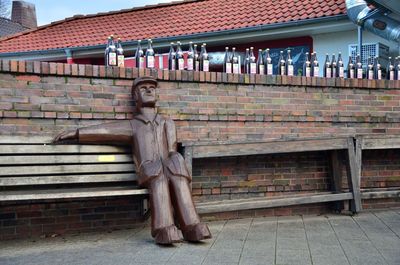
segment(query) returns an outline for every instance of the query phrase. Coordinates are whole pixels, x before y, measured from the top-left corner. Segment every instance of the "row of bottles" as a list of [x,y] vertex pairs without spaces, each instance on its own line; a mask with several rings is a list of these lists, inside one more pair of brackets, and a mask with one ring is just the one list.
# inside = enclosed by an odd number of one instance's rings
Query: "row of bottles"
[[185,62],[184,53],[181,47],[181,44],[178,40],[176,48],[174,48],[175,45],[172,41],[168,55],[168,70],[179,70],[198,71],[202,71],[209,72],[209,56],[206,49],[206,42],[201,45],[200,55],[197,49],[197,44],[193,45],[193,41],[189,43],[189,48],[187,52],[186,65],[185,69]]
[[115,44],[114,37],[114,36],[112,35],[108,37],[107,45],[105,51],[105,65],[108,66],[115,66],[124,67],[124,61],[125,61],[123,48],[122,47],[121,40],[119,37],[117,41],[117,45]]

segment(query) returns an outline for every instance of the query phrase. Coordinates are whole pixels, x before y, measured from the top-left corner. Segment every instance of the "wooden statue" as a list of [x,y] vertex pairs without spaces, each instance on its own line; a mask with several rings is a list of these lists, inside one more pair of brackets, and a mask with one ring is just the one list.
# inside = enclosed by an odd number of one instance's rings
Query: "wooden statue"
[[[140,186],[148,188],[150,195],[150,205],[152,213],[151,222],[151,233],[157,244],[170,244],[182,241],[182,235],[185,240],[195,242],[212,237],[206,224],[201,223],[193,202],[190,187],[191,177],[186,166],[184,159],[177,151],[176,129],[173,120],[164,118],[156,113],[156,93],[157,81],[149,77],[140,77],[135,80],[132,89],[132,95],[137,104],[137,113],[132,120],[127,120],[80,128],[73,131],[62,132],[54,138],[54,142],[59,142],[67,140],[73,140],[81,143],[130,145],[132,148],[133,158],[138,176],[138,182]],[[174,223],[174,212],[177,218],[182,234],[177,228]]]

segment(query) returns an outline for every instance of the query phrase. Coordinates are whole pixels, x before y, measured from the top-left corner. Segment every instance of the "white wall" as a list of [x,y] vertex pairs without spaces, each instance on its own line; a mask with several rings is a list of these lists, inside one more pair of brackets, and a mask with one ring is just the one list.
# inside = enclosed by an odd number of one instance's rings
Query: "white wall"
[[[313,49],[317,53],[320,64],[324,64],[326,53],[327,53],[331,56],[332,53],[339,54],[337,53],[342,52],[342,56],[344,60],[346,66],[348,62],[348,44],[357,44],[358,40],[357,29],[354,30],[323,34],[318,34],[312,35],[313,41]],[[366,31],[363,31],[363,43],[372,43],[379,42],[388,46],[389,46],[390,56],[393,58],[399,55],[400,48],[399,44],[394,42],[390,42],[380,37]],[[320,67],[321,71],[320,73],[322,76],[322,67]]]

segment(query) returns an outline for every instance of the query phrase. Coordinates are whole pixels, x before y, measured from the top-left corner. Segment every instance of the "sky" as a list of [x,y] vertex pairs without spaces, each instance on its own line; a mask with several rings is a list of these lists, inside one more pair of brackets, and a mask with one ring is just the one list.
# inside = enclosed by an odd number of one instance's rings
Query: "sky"
[[160,3],[171,2],[171,0],[24,0],[28,2],[35,4],[38,23],[39,26],[51,23],[51,22],[56,21],[79,14],[92,14],[100,12],[116,11],[117,10]]

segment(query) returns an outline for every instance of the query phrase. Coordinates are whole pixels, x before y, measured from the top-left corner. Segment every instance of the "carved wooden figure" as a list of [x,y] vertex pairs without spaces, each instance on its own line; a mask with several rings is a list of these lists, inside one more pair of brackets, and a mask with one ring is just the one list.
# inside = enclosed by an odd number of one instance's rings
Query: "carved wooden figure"
[[150,206],[152,211],[151,224],[151,233],[157,243],[162,244],[170,244],[182,241],[182,235],[175,225],[173,213],[175,213],[184,238],[188,241],[198,241],[212,237],[206,224],[201,223],[193,202],[190,188],[191,176],[187,168],[183,157],[177,151],[176,129],[173,120],[158,115],[156,109],[156,93],[157,81],[149,77],[140,77],[135,80],[132,89],[132,95],[137,103],[137,113],[132,120],[121,121],[80,128],[73,131],[62,132],[54,138],[54,142],[61,142],[67,140],[74,140],[80,143],[85,143],[130,145],[132,148],[133,158],[138,175],[138,184],[149,189],[150,197]]

